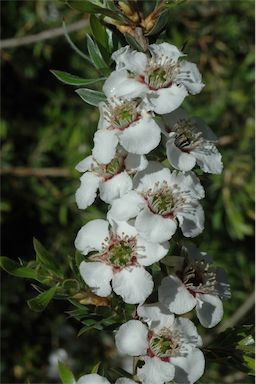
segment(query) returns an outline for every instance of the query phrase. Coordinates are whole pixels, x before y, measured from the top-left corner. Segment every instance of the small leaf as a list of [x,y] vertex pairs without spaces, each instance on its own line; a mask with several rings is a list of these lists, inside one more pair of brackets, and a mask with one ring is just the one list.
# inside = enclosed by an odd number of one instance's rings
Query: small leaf
[[37,261],[51,270],[55,272],[59,272],[59,266],[55,261],[53,257],[36,238],[33,238],[33,242],[34,248],[36,253]]
[[169,9],[166,9],[160,14],[157,20],[154,24],[153,28],[145,35],[150,36],[160,33],[164,27],[165,27],[168,22],[169,18],[169,13],[170,15]]
[[99,103],[103,101],[106,101],[106,95],[105,97],[104,93],[100,92],[85,88],[82,88],[75,91],[83,100],[89,104],[94,106],[98,106]]
[[82,0],[69,0],[67,3],[73,8],[83,12],[95,14],[95,13],[99,13],[110,17],[115,19],[119,19],[120,17],[117,12],[112,11],[109,9],[101,7],[92,3],[88,1]]
[[64,83],[69,85],[80,86],[86,85],[93,84],[96,82],[105,80],[106,78],[86,79],[80,77],[75,75],[70,74],[66,72],[57,70],[50,70],[50,71],[56,78]]
[[35,270],[25,266],[21,266],[17,263],[11,259],[7,257],[0,257],[0,267],[10,274],[11,275],[18,277],[25,278],[37,279],[37,274]]
[[59,374],[63,384],[75,384],[76,382],[76,381],[73,374],[70,370],[66,365],[59,361],[58,364]]
[[92,369],[91,371],[92,375],[93,373],[96,374],[98,373],[99,367],[101,363],[102,362],[98,362]]
[[97,45],[90,36],[91,35],[87,35],[87,48],[91,59],[93,63],[97,69],[101,69],[108,68],[107,64],[106,63],[103,59],[100,51]]
[[106,29],[101,23],[97,17],[93,14],[90,17],[90,24],[93,35],[96,40],[98,44],[100,44],[108,51],[109,51],[108,36]]
[[38,296],[27,301],[28,306],[34,311],[39,312],[43,311],[47,306],[54,296],[56,292],[57,288],[57,285],[40,294]]
[[80,286],[79,282],[75,279],[66,279],[63,283],[61,288],[62,288],[65,293],[72,295],[76,294],[80,290]]
[[125,33],[124,32],[124,36],[127,42],[131,47],[140,52],[145,52],[145,50],[139,43],[131,34]]

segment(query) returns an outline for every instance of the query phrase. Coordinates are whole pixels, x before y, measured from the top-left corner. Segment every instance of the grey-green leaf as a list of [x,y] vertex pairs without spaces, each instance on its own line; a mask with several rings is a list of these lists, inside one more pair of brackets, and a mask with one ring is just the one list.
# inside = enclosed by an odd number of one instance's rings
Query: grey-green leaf
[[64,83],[69,85],[80,86],[92,84],[99,81],[103,81],[107,78],[86,79],[80,77],[75,75],[70,74],[66,72],[58,70],[50,70],[50,71],[56,78]]
[[91,59],[93,63],[97,69],[104,69],[108,68],[107,64],[106,63],[103,59],[100,51],[97,45],[89,35],[87,35],[87,48]]
[[59,374],[63,384],[75,384],[76,382],[76,381],[73,374],[67,366],[63,363],[59,361],[58,364]]
[[103,92],[95,91],[90,89],[84,88],[80,88],[75,91],[85,102],[91,105],[96,106],[101,102],[106,101],[106,97]]
[[11,259],[7,257],[0,257],[0,267],[10,274],[17,277],[26,278],[36,279],[37,281],[37,274],[35,270],[26,266],[22,266],[17,263]]
[[27,301],[28,306],[34,311],[39,312],[43,311],[47,306],[54,296],[56,292],[57,288],[57,285],[40,294],[38,296]]

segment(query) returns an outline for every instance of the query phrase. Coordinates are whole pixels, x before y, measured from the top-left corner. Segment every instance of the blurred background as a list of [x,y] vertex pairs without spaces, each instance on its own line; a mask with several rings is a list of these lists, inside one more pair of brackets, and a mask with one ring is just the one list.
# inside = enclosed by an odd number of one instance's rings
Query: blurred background
[[[1,206],[2,255],[15,259],[30,260],[34,258],[32,238],[36,237],[55,255],[74,255],[73,241],[79,228],[88,220],[104,216],[106,208],[98,199],[95,205],[84,212],[77,209],[74,198],[75,191],[79,184],[79,175],[74,169],[75,165],[91,152],[93,134],[96,128],[98,117],[98,108],[86,105],[74,92],[72,87],[59,83],[48,70],[59,69],[87,78],[97,78],[99,74],[71,49],[63,35],[52,36],[52,29],[61,27],[63,18],[68,26],[84,18],[86,24],[87,16],[69,8],[63,2],[54,0],[6,1],[1,0],[1,39],[17,38],[15,47],[7,46],[1,50],[2,93],[1,140],[2,145],[1,160],[2,193]],[[168,26],[167,40],[181,48],[186,43],[185,52],[189,54],[188,60],[198,63],[206,85],[202,93],[194,97],[188,97],[183,106],[191,115],[202,117],[219,137],[219,149],[223,154],[224,172],[219,176],[203,175],[201,180],[205,187],[207,196],[204,202],[206,221],[205,231],[195,241],[202,250],[206,250],[214,259],[216,264],[226,268],[232,291],[232,299],[224,303],[225,314],[224,320],[232,325],[249,324],[253,322],[252,294],[254,285],[254,202],[254,27],[254,2],[250,0],[217,1],[209,0],[191,0],[175,8],[172,12]],[[31,312],[26,303],[35,293],[29,282],[2,273],[2,297],[1,304],[2,324],[1,383],[59,383],[56,365],[58,359],[66,361],[77,375],[88,372],[99,360],[115,366],[116,358],[110,334],[93,330],[77,338],[80,323],[67,318],[66,310],[70,309],[67,302],[53,301],[44,313]],[[253,383],[253,378],[240,371],[238,366],[212,360],[207,362],[206,373],[199,383]],[[70,33],[72,39],[82,51],[86,51],[86,35],[89,31],[89,26]],[[19,45],[19,38],[49,30],[51,38],[26,45]]]

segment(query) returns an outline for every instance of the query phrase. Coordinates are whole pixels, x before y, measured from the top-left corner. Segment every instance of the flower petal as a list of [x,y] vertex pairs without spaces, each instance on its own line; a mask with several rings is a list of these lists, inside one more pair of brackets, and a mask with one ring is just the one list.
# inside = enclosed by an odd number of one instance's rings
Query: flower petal
[[185,357],[175,357],[171,359],[171,360],[175,367],[175,375],[174,379],[176,384],[193,384],[203,375],[205,367],[205,361],[203,353],[199,349],[195,348]]
[[150,329],[159,330],[166,327],[167,328],[172,328],[173,324],[174,324],[175,318],[173,314],[168,311],[166,307],[165,307],[160,303],[155,303],[153,304],[147,304],[139,305],[137,308],[137,313],[148,325]]
[[180,317],[176,317],[174,326],[176,330],[178,330],[182,335],[183,343],[193,348],[200,346],[202,346],[202,339],[200,335],[198,334],[197,329],[193,322],[186,318]]
[[193,117],[192,116],[191,121],[195,126],[199,133],[200,132],[201,132],[204,139],[210,141],[215,142],[219,139],[217,137],[207,124],[201,119],[197,117]]
[[76,165],[75,169],[79,171],[80,172],[85,172],[91,169],[91,166],[96,162],[93,160],[93,156],[89,156],[85,158]]
[[223,305],[221,300],[219,297],[207,294],[197,294],[196,297],[197,299],[196,312],[199,320],[202,325],[207,328],[211,328],[217,325],[221,320],[223,316]]
[[169,247],[169,242],[165,242],[160,244],[156,243],[153,243],[146,240],[139,236],[138,235],[137,245],[139,248],[139,255],[138,262],[142,265],[147,266],[151,265],[156,262],[163,258],[168,253]]
[[204,213],[203,209],[201,205],[195,201],[194,202],[190,202],[188,206],[183,207],[184,210],[180,209],[177,215],[178,220],[184,236],[189,237],[194,237],[198,235],[203,232],[204,226]]
[[136,384],[136,382],[130,379],[126,378],[121,378],[117,379],[117,380],[115,384]]
[[135,227],[124,221],[119,221],[117,222],[113,222],[113,227],[115,232],[117,236],[121,237],[126,236],[133,237],[137,236],[137,232],[138,233]]
[[149,162],[149,164],[147,168],[143,171],[139,173],[138,174],[136,178],[136,190],[140,192],[148,191],[148,190],[153,188],[156,184],[161,184],[164,182],[169,182],[171,174],[170,170],[168,168],[164,168],[161,164],[159,165],[158,169],[154,170],[154,168],[155,162]]
[[159,114],[166,114],[171,112],[178,108],[182,103],[184,99],[188,94],[185,86],[181,84],[179,85],[173,84],[167,88],[163,88],[156,91],[152,91],[148,96],[148,102],[151,107],[151,110]]
[[137,74],[143,73],[148,61],[146,54],[135,50],[133,50],[128,46],[126,46],[121,48],[117,51],[112,54],[113,61],[114,59],[116,63],[116,68],[117,70],[124,69],[124,68],[128,70]]
[[99,117],[98,125],[97,129],[99,130],[101,129],[106,130],[109,126],[110,125],[108,121],[105,117],[105,113],[107,112],[107,104],[104,102],[100,102],[98,105],[99,110],[100,114],[100,119]]
[[130,177],[127,173],[128,172],[124,171],[116,175],[110,179],[105,181],[100,184],[99,188],[100,192],[100,196],[103,201],[107,203],[110,203],[115,199],[119,198],[132,189],[132,181]]
[[[142,180],[144,180],[144,177],[146,177],[154,173],[158,173],[156,172],[161,171],[164,169],[166,169],[160,162],[154,161],[149,161],[147,167],[143,170],[139,172],[135,176],[133,180],[134,188],[138,189],[138,185],[140,185]],[[150,178],[148,184],[149,184],[148,188],[152,187],[152,183]],[[143,192],[144,188],[143,187],[139,189]],[[145,189],[146,191],[147,189],[147,185],[145,185]],[[164,175],[167,176],[166,172]],[[168,172],[170,172],[169,169]]]
[[161,136],[160,128],[152,118],[148,117],[149,118],[142,118],[137,121],[124,130],[120,136],[120,143],[128,152],[138,154],[146,154],[148,153],[158,146]]
[[161,243],[166,241],[170,239],[175,232],[177,227],[176,221],[168,218],[165,218],[157,214],[151,212],[148,207],[145,207],[138,215],[135,221],[135,226],[141,236],[150,241],[156,243]]
[[196,64],[186,61],[182,61],[180,64],[180,73],[176,76],[176,81],[181,81],[181,82],[188,90],[192,95],[194,95],[200,92],[204,86],[202,82],[202,77],[198,69]]
[[185,110],[184,110],[181,108],[177,108],[177,109],[173,111],[170,113],[163,115],[162,118],[163,119],[166,132],[166,133],[170,133],[175,125],[179,120],[186,120],[188,119],[188,115]]
[[91,374],[85,375],[79,378],[79,381],[78,379],[77,384],[110,384],[110,382],[105,378],[99,375],[94,373],[95,374]]
[[165,305],[170,311],[176,314],[182,314],[191,311],[195,307],[196,303],[196,299],[189,292],[184,285],[180,279],[176,276],[171,275],[164,278],[163,279],[159,288],[159,301]]
[[196,159],[196,161],[200,168],[205,172],[211,173],[214,174],[221,174],[221,173],[223,169],[222,157],[215,146],[211,143],[207,144],[205,144],[202,151],[198,150],[194,150],[193,153]]
[[81,178],[81,184],[79,188],[77,190],[75,195],[76,201],[77,204],[79,209],[85,209],[93,203],[97,195],[97,189],[99,188],[100,178],[92,173],[90,172],[86,172]]
[[86,284],[91,288],[92,292],[99,296],[104,297],[109,296],[112,290],[110,283],[113,276],[112,267],[102,262],[83,262],[79,265],[79,270],[82,277]]
[[196,160],[193,154],[187,153],[180,150],[174,143],[175,139],[174,138],[170,138],[166,143],[166,147],[167,157],[171,165],[175,168],[181,171],[188,171],[192,169],[195,165],[196,164]]
[[129,73],[124,69],[116,71],[113,71],[104,83],[103,90],[107,97],[111,97],[115,96],[119,97],[134,98],[143,96],[148,90],[146,85],[140,82],[129,76]]
[[152,292],[153,288],[153,282],[152,277],[143,267],[137,266],[125,268],[114,275],[112,282],[113,289],[115,293],[121,296],[126,303],[130,304],[134,304],[143,303],[146,299]]
[[115,336],[115,340],[116,346],[119,352],[123,354],[127,354],[131,356],[136,356],[143,355],[146,353],[148,346],[148,329],[141,321],[137,320],[129,320],[129,321],[121,325]]
[[226,273],[224,269],[220,268],[216,268],[216,278],[217,282],[216,287],[218,294],[221,298],[227,299],[231,297],[230,285],[228,283]]
[[75,246],[82,254],[87,255],[89,252],[94,250],[101,251],[103,250],[103,244],[105,239],[109,237],[109,232],[108,228],[109,224],[107,220],[97,219],[89,222],[80,229],[76,237],[75,242]]
[[94,147],[92,152],[94,157],[97,161],[98,162],[102,164],[106,164],[110,163],[113,158],[115,157],[116,151],[116,147],[118,143],[118,139],[115,133],[115,132],[108,130],[99,130],[95,132],[94,139]]
[[186,200],[188,200],[188,195],[191,200],[194,199],[199,199],[204,198],[205,194],[204,190],[202,186],[198,177],[192,172],[187,172],[185,173],[173,171],[171,174],[171,185],[175,185],[178,186],[179,190],[182,192],[186,192]]
[[173,379],[175,371],[174,367],[171,363],[162,361],[157,357],[149,358],[151,357],[145,357],[144,359],[145,363],[142,367],[137,369],[137,375],[142,384],[163,384],[168,382]]
[[167,57],[174,65],[176,63],[179,57],[184,56],[185,56],[177,47],[171,44],[167,43],[163,42],[165,43],[157,44],[151,44],[149,47],[150,52],[159,59],[161,60],[163,57],[163,60],[166,60]]
[[143,197],[139,195],[136,191],[132,190],[120,198],[113,201],[110,209],[108,213],[108,218],[120,221],[127,221],[131,218],[133,218],[137,216],[140,210],[144,207],[146,203]]
[[148,163],[148,162],[145,156],[129,153],[128,154],[125,160],[125,165],[126,169],[132,172],[141,171],[145,169],[147,167]]

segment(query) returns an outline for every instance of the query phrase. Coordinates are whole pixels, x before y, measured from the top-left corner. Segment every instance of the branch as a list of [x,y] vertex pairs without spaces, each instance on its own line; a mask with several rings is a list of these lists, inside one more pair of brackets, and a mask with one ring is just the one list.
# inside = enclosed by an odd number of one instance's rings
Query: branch
[[[37,34],[30,35],[18,38],[14,38],[6,39],[0,41],[0,49],[4,49],[5,48],[7,49],[26,45],[33,44],[37,42],[55,38],[64,35],[64,31],[63,27],[58,27],[60,28],[55,28],[41,32]],[[77,31],[85,27],[89,26],[89,22],[87,18],[82,20],[78,21],[71,24],[67,26],[67,30],[69,33]]]
[[72,173],[68,168],[38,168],[18,167],[8,167],[4,168],[0,168],[0,175],[12,175],[22,177],[32,176],[41,177],[69,177],[73,174]]

